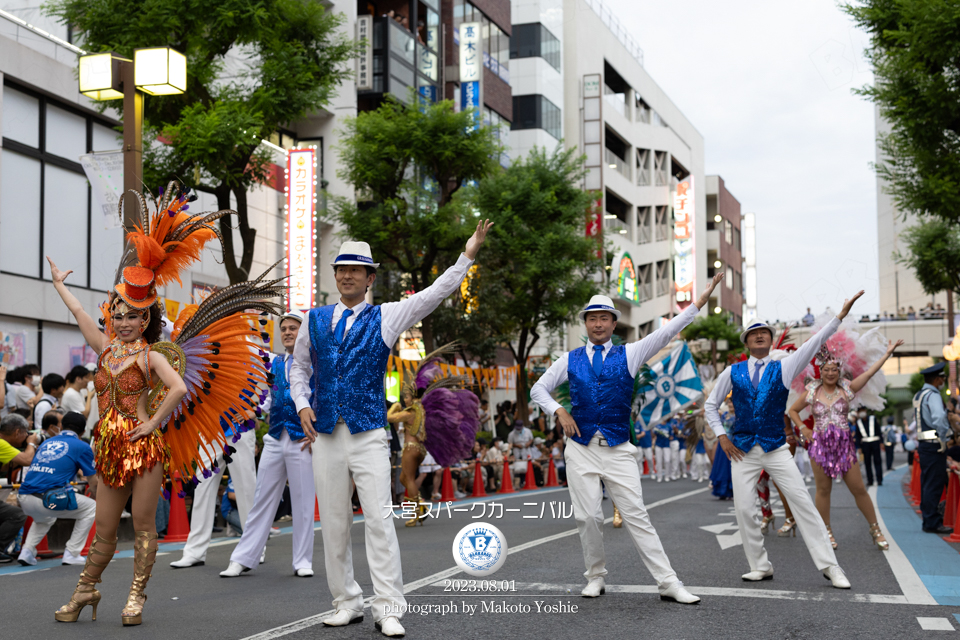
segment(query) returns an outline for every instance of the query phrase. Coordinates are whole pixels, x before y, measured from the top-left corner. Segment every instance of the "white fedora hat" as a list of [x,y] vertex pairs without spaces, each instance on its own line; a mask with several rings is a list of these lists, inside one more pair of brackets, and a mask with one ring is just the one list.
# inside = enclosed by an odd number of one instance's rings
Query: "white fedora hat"
[[612,313],[618,322],[622,313],[614,307],[612,300],[608,297],[603,295],[594,295],[590,300],[587,306],[582,310],[578,314],[580,321],[584,321],[585,315],[590,312],[595,311],[604,311]]
[[285,319],[292,319],[296,320],[302,324],[305,318],[303,312],[295,309],[285,312],[281,317],[281,322]]
[[349,241],[345,241],[341,246],[337,257],[331,264],[331,266],[344,265],[361,265],[376,268],[380,265],[373,262],[370,246],[367,242]]
[[763,329],[767,330],[770,334],[772,340],[774,336],[774,329],[764,322],[757,322],[744,329],[740,336],[740,340],[744,345],[747,336],[749,333],[755,330]]

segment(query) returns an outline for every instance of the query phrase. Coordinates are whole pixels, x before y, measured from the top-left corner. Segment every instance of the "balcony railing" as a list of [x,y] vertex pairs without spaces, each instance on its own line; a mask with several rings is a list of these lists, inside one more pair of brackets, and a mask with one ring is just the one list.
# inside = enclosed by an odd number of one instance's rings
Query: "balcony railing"
[[657,297],[659,297],[670,294],[672,290],[672,284],[670,280],[666,279],[662,279],[657,282]]
[[664,170],[655,171],[656,176],[655,185],[658,186],[669,186],[668,173]]
[[644,302],[652,299],[653,287],[653,283],[645,283],[638,286],[638,290],[639,302],[643,303]]
[[629,230],[627,224],[618,218],[614,217],[612,218],[604,218],[604,224],[608,234],[628,235]]
[[670,239],[670,232],[668,224],[656,224],[656,241],[658,242],[668,240]]
[[627,113],[625,97],[625,94],[621,93],[606,93],[608,87],[604,87],[605,91],[604,99],[607,105],[624,117],[629,117]]
[[637,230],[637,244],[645,244],[651,242],[652,238],[652,233],[651,228],[647,223],[642,225],[638,225]]
[[605,153],[604,157],[606,165],[610,168],[615,170],[629,180],[630,178],[629,173],[629,169],[625,161],[608,148],[605,148]]
[[637,167],[637,186],[651,186],[650,170],[645,168],[641,168]]

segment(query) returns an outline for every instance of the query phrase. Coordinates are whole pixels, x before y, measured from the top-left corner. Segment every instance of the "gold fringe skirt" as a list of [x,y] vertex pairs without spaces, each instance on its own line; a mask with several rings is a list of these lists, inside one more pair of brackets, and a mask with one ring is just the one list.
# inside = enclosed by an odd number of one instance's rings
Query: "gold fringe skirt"
[[139,476],[153,468],[157,464],[165,464],[169,456],[159,429],[135,442],[130,442],[127,432],[132,430],[138,426],[139,421],[128,417],[111,407],[98,422],[94,431],[94,438],[96,445],[96,458],[95,465],[99,474],[109,487],[118,489],[128,484],[135,476]]

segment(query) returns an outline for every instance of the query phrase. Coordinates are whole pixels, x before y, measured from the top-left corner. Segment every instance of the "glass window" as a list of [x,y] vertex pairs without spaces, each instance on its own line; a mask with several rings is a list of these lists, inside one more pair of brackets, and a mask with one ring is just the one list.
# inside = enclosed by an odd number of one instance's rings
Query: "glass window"
[[510,58],[516,58],[541,57],[549,64],[559,71],[560,67],[560,41],[545,27],[539,23],[530,23],[512,26],[512,35],[510,39]]
[[31,147],[39,148],[39,100],[5,85],[3,89],[3,102],[2,133],[3,137],[20,142]]
[[[87,284],[87,262],[88,190],[85,176],[47,163],[44,169],[44,207],[43,244],[46,253],[55,252],[58,257],[54,260],[65,268],[74,270],[75,283]],[[44,259],[43,264],[43,279],[50,279],[50,266]]]
[[[40,277],[40,181],[41,165],[40,161],[6,150],[0,165],[0,257],[0,270],[35,277]],[[5,102],[4,122],[9,104]],[[10,94],[5,91],[5,99]]]
[[541,128],[558,140],[562,137],[561,113],[559,108],[542,95],[513,96],[513,121],[510,128],[519,130]]
[[46,110],[46,128],[45,143],[46,151],[53,154],[75,162],[79,162],[79,157],[86,153],[86,118],[49,104]]
[[428,9],[427,14],[427,47],[434,51],[439,51],[439,16],[437,12]]

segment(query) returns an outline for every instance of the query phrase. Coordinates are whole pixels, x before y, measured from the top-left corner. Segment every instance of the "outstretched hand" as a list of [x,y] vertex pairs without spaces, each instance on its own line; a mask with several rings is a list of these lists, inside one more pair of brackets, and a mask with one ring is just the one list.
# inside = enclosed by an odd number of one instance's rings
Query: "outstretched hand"
[[468,239],[464,253],[471,260],[475,260],[480,247],[484,243],[488,230],[495,224],[488,219],[479,222],[473,235]]
[[899,346],[901,346],[906,342],[902,339],[895,342],[891,341],[888,346],[887,353],[888,356],[892,354]]
[[699,309],[703,309],[709,302],[710,297],[714,290],[724,277],[725,273],[719,271],[713,278],[711,282],[698,299],[695,306]]
[[859,290],[853,297],[849,299],[845,300],[843,307],[841,311],[837,316],[841,320],[845,318],[848,314],[856,300],[860,298],[864,294],[864,290]]
[[67,277],[73,272],[73,270],[63,271],[58,268],[49,256],[46,256],[50,266],[51,272],[51,277],[54,284],[63,283]]

